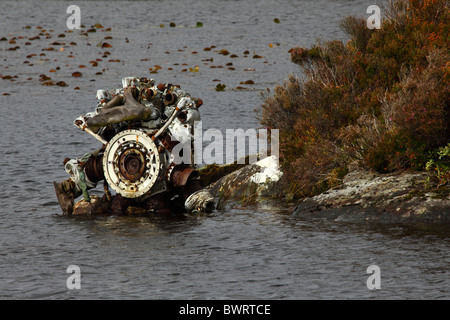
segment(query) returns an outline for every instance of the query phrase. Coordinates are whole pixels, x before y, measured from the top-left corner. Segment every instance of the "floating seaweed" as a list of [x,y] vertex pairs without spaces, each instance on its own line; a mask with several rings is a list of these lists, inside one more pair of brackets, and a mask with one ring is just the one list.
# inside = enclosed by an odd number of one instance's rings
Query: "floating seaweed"
[[215,90],[218,91],[224,91],[224,90],[226,86],[227,85],[223,84],[220,83],[216,85]]
[[162,67],[158,65],[153,66],[155,67],[149,68],[149,70],[151,74],[156,73],[157,73],[159,69],[162,69]]
[[59,81],[55,83],[57,84],[55,85],[62,87],[66,87],[69,85],[67,84],[63,81]]
[[39,81],[46,81],[51,80],[51,77],[47,76],[43,74],[42,74],[38,77],[40,77]]
[[225,56],[229,54],[229,51],[225,49],[223,49],[219,51],[219,54],[221,54]]

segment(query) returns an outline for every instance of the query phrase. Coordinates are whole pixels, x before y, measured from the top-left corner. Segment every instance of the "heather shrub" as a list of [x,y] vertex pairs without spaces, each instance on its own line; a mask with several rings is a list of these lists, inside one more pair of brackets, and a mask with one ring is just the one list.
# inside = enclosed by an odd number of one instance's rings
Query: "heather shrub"
[[285,82],[264,94],[264,101],[258,111],[261,124],[267,127],[280,129],[280,162],[286,173],[286,184],[291,189],[295,185],[295,193],[300,196],[311,195],[337,185],[340,179],[336,177],[336,172],[346,172],[348,168],[357,166],[382,172],[390,172],[398,170],[423,170],[431,152],[450,143],[449,87],[450,69],[448,40],[449,36],[449,15],[448,0],[398,0],[388,2],[382,11],[384,18],[380,30],[371,30],[366,27],[365,19],[349,17],[341,21],[341,27],[351,38],[346,44],[340,41],[320,42],[310,48],[295,47],[290,50],[291,61],[301,67],[302,77],[291,75]]
[[370,168],[381,173],[385,173],[408,169],[408,168],[417,169],[422,169],[426,158],[424,154],[426,150],[425,146],[419,141],[413,140],[408,136],[398,132],[399,131],[388,131],[372,147],[368,149],[360,163],[366,168]]
[[343,19],[340,24],[342,30],[346,32],[347,34],[351,36],[351,41],[353,46],[360,52],[365,52],[368,42],[371,37],[374,30],[366,27],[366,20],[362,18],[358,18],[350,16]]
[[428,64],[424,70],[420,71],[413,70],[403,79],[398,83],[398,91],[392,95],[392,97],[388,103],[388,117],[398,129],[401,132],[415,140],[421,141],[426,145],[427,149],[433,149],[446,144],[450,139],[450,96],[448,74],[447,79],[445,79],[449,66],[449,54],[442,50],[432,50],[427,58]]

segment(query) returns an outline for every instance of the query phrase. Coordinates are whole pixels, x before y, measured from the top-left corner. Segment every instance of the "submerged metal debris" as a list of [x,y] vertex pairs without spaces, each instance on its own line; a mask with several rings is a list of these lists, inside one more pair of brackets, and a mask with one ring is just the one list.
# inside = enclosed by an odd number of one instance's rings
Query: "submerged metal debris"
[[[105,193],[101,200],[112,213],[126,212],[129,207],[137,207],[150,212],[177,211],[210,211],[214,209],[214,200],[211,194],[201,186],[198,173],[193,164],[176,164],[171,152],[175,145],[190,143],[193,149],[193,136],[194,121],[200,121],[199,109],[203,100],[192,97],[178,86],[168,83],[160,83],[156,85],[154,79],[127,77],[122,80],[122,88],[113,91],[97,90],[98,104],[96,110],[79,117],[73,122],[76,126],[102,143],[102,147],[77,159],[64,159],[64,167],[71,177],[60,183],[54,183],[58,201],[64,213],[72,214],[74,207],[74,200],[82,195],[85,202],[92,201],[88,191],[94,188],[102,180]],[[110,188],[116,193],[113,197],[110,192]]]

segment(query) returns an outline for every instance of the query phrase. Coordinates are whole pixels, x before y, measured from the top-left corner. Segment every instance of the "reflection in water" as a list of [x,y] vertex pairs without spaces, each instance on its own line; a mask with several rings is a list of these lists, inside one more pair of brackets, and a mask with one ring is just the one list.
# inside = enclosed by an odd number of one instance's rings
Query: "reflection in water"
[[195,217],[184,215],[172,215],[168,216],[146,216],[142,217],[124,216],[104,216],[88,218],[84,217],[77,217],[77,224],[80,220],[88,223],[84,225],[92,232],[98,235],[106,235],[113,234],[117,236],[135,238],[163,236],[172,233],[182,232],[189,228],[197,226],[201,223],[201,217]]

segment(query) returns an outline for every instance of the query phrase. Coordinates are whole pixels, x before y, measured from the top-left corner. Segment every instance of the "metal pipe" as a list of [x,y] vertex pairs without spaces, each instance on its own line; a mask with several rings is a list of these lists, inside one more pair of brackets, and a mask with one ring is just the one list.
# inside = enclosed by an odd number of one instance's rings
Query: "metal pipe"
[[175,107],[175,108],[171,115],[167,121],[158,131],[153,137],[153,141],[154,140],[166,130],[171,123],[175,118],[180,110],[178,107]]
[[183,97],[175,108],[171,115],[167,121],[158,131],[153,137],[153,141],[154,140],[168,128],[168,127],[178,114],[186,105],[189,99],[185,97]]
[[75,122],[74,125],[76,126],[83,131],[84,131],[92,136],[97,140],[101,142],[106,145],[109,143],[105,140],[88,128],[84,119],[82,121],[79,117]]
[[146,88],[143,92],[143,98],[148,99],[150,99],[156,96],[156,90],[151,88]]
[[173,104],[173,103],[177,101],[178,97],[175,93],[171,92],[169,92],[165,94],[164,99],[164,104],[167,105]]
[[157,86],[157,89],[163,92],[165,91],[166,87],[163,83],[159,83]]
[[100,136],[96,134],[88,128],[86,127],[83,129],[81,129],[91,135],[96,139],[106,145],[108,144],[108,142],[102,138]]
[[201,106],[202,106],[203,102],[204,101],[200,98],[194,98],[194,101],[197,109],[198,108]]
[[124,101],[124,97],[122,95],[118,94],[119,95],[115,95],[110,101],[103,105],[102,109],[108,109],[114,107],[114,106],[123,105]]

